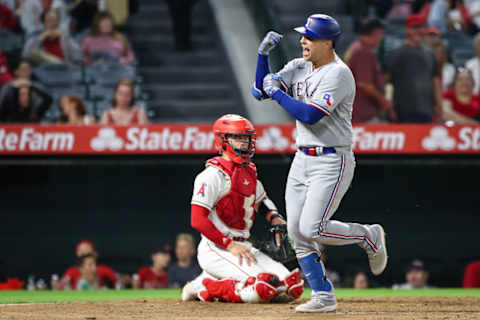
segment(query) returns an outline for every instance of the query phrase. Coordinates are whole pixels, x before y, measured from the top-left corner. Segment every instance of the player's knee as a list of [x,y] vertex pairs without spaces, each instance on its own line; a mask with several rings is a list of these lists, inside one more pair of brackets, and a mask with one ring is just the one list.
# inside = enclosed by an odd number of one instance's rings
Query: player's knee
[[304,220],[300,222],[299,227],[299,232],[301,236],[305,238],[310,239],[314,238],[315,236],[318,232],[317,228],[308,221],[304,221]]
[[288,234],[293,241],[294,241],[299,238],[300,234],[299,230],[298,223],[294,223],[289,220],[287,222],[287,230]]
[[279,279],[276,275],[269,273],[260,273],[254,278],[249,278],[250,282],[247,280],[244,287],[240,290],[239,294],[243,302],[251,303],[260,302],[268,302],[272,300],[277,294],[277,289],[281,283]]

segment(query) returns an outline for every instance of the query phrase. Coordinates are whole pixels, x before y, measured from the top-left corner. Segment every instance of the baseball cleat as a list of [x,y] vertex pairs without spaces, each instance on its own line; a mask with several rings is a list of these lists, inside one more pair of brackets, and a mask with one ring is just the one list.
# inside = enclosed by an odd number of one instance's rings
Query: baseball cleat
[[181,295],[182,301],[192,301],[197,299],[197,294],[195,290],[194,285],[192,281],[189,282],[188,281],[184,287],[183,287]]
[[388,258],[386,244],[385,233],[383,228],[380,224],[372,225],[372,229],[374,229],[377,234],[377,248],[378,248],[377,252],[368,254],[369,261],[370,267],[372,273],[377,276],[381,274],[385,269],[387,265]]
[[323,292],[316,292],[312,294],[311,299],[305,303],[297,306],[295,310],[297,312],[312,313],[317,313],[332,312],[336,310],[338,304],[335,296],[333,293]]

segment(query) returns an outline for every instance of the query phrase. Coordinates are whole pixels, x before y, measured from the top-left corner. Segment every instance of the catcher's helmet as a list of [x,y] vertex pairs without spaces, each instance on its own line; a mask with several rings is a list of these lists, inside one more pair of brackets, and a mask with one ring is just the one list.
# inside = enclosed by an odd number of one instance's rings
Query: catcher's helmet
[[341,30],[339,25],[337,21],[333,18],[327,15],[323,14],[315,14],[309,16],[304,26],[300,27],[294,28],[294,30],[305,36],[313,38],[324,39],[336,41],[341,34]]
[[[244,117],[233,114],[228,114],[219,118],[213,125],[213,130],[215,141],[215,146],[220,153],[226,153],[233,162],[240,164],[248,164],[255,151],[256,132],[252,123]],[[244,135],[249,137],[249,142],[247,150],[236,149],[228,142],[227,137],[229,135]]]

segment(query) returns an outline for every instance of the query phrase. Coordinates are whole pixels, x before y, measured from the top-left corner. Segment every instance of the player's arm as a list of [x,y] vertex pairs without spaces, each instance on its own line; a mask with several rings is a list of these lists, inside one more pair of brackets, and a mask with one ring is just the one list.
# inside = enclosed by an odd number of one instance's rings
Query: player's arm
[[280,224],[284,224],[286,223],[284,217],[278,212],[277,208],[271,199],[270,199],[266,196],[265,195],[264,199],[255,205],[255,209],[256,213],[261,215],[264,216],[267,221],[268,222],[272,225]]
[[252,95],[258,100],[263,100],[269,98],[263,90],[263,80],[266,75],[270,73],[269,57],[269,53],[279,42],[283,36],[280,34],[270,30],[260,44],[258,49],[257,64],[255,76],[255,80],[251,88]]
[[264,80],[264,91],[275,100],[291,115],[298,120],[310,124],[314,124],[321,120],[324,116],[329,116],[338,104],[346,95],[350,91],[355,89],[348,86],[349,81],[345,77],[344,69],[337,69],[334,74],[329,74],[329,81],[323,81],[316,88],[310,103],[305,103],[291,97],[280,90],[281,88],[281,80],[277,75],[271,74],[267,75]]

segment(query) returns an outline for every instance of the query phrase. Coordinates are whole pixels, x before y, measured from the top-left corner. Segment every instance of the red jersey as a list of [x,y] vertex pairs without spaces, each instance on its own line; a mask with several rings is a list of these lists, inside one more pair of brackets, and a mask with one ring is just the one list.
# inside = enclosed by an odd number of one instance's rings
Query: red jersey
[[[116,272],[111,268],[107,266],[103,265],[97,265],[97,275],[99,282],[99,287],[104,287],[115,286],[117,282]],[[72,266],[64,273],[60,282],[59,288],[60,290],[71,289],[76,289],[78,280],[81,278],[80,272],[76,266]]]
[[[249,211],[253,212],[254,208],[257,179],[257,174],[255,165],[251,163],[247,166],[237,164],[231,161],[228,161],[221,157],[216,157],[207,161],[207,166],[211,165],[218,168],[229,176],[231,183],[230,191],[217,202],[216,207],[217,214],[220,218],[228,227],[239,230],[250,229],[253,224],[254,218],[254,214],[247,215]],[[250,206],[252,210],[245,208],[245,206]],[[253,201],[247,201],[250,197]]]
[[470,103],[466,104],[459,102],[455,94],[454,90],[448,90],[443,93],[443,97],[451,102],[454,110],[462,115],[467,117],[474,118],[478,115],[480,111],[479,96],[477,95],[473,95]]
[[476,261],[476,262],[471,263],[466,267],[464,276],[463,281],[463,288],[480,288],[480,261]]
[[63,50],[61,46],[61,42],[59,38],[57,38],[52,40],[48,39],[43,42],[43,46],[45,51],[59,58],[59,59],[64,60],[65,56],[64,58]]
[[4,54],[0,50],[0,86],[2,86],[11,81],[13,78],[9,70],[7,60]]
[[193,196],[191,201],[192,207],[191,218],[193,227],[199,231],[207,238],[219,246],[226,248],[232,239],[239,238],[248,239],[254,219],[255,205],[265,199],[266,194],[262,185],[257,179],[257,172],[254,164],[242,165],[226,160],[221,157],[216,157],[207,161],[205,170],[198,175],[195,180]]
[[167,272],[163,271],[163,270],[158,273],[150,267],[144,267],[138,270],[140,287],[144,289],[151,289],[166,288],[168,285],[168,276]]

